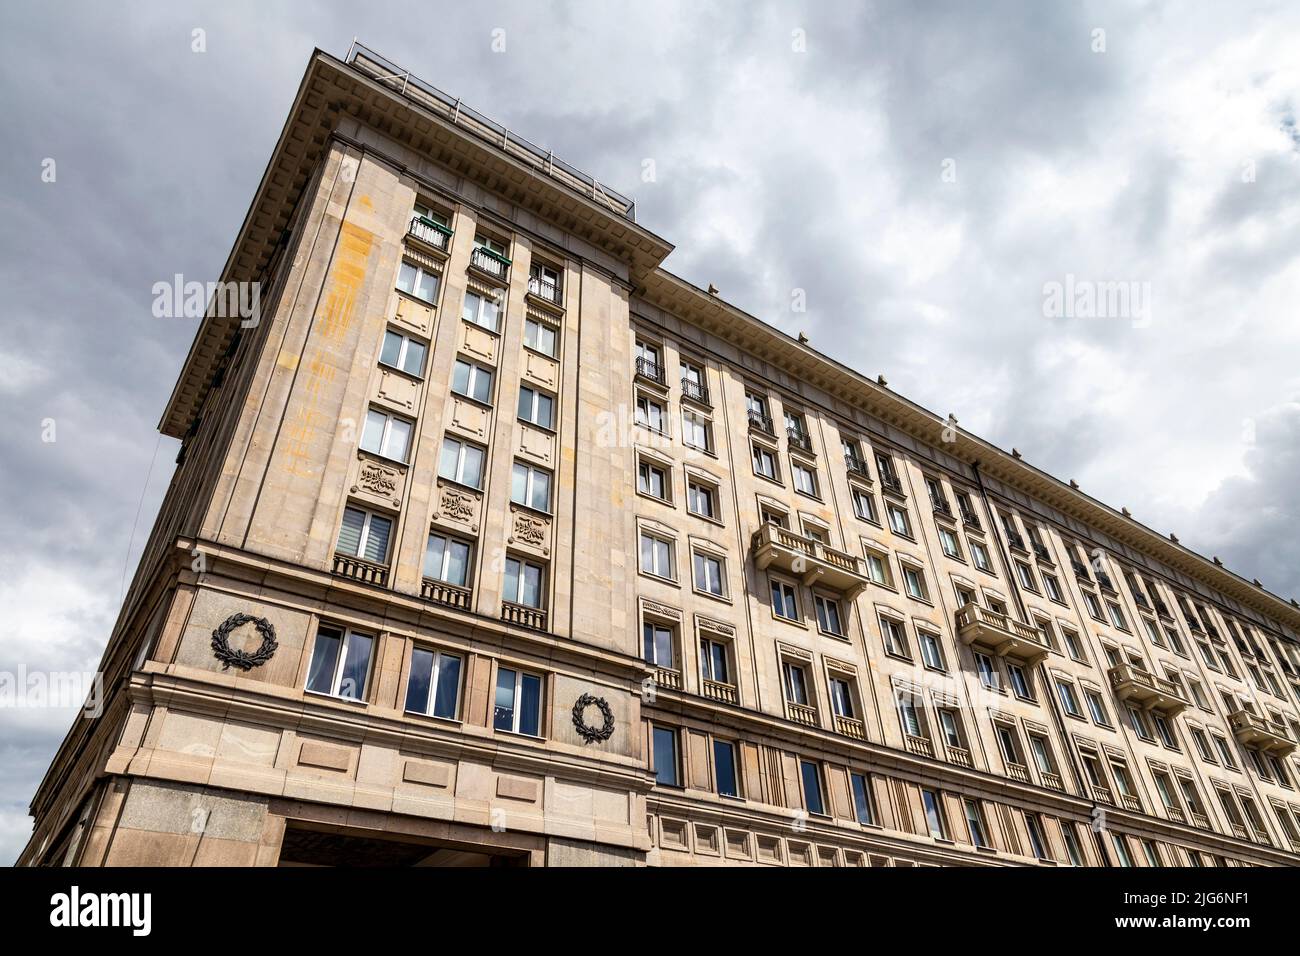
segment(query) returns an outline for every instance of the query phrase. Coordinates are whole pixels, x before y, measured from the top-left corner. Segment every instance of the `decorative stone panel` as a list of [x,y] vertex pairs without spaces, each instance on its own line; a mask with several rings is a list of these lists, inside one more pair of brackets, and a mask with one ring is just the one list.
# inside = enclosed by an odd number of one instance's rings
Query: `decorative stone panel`
[[354,481],[350,489],[350,493],[361,499],[387,507],[400,507],[403,495],[406,472],[405,468],[397,464],[372,458],[364,453],[359,452]]
[[542,514],[512,505],[508,543],[532,549],[545,556],[550,555],[552,519]]
[[547,467],[553,468],[555,464],[555,435],[523,423],[519,423],[519,453]]
[[420,387],[417,381],[400,373],[381,368],[376,396],[381,402],[397,410],[410,414],[415,414],[418,402]]
[[500,340],[498,336],[472,323],[462,321],[460,347],[463,352],[486,364],[495,366],[498,361]]
[[525,377],[547,389],[554,391],[558,388],[559,374],[559,363],[534,352],[525,350],[524,354],[523,371]]
[[467,488],[440,480],[438,484],[437,503],[433,518],[440,521],[458,523],[476,533],[479,529],[482,500],[482,494]]
[[490,412],[479,404],[454,396],[449,399],[450,407],[447,424],[458,431],[481,440],[486,440],[490,421]]
[[395,303],[391,313],[393,320],[396,324],[427,338],[431,336],[433,324],[433,306],[423,304],[411,298],[395,293]]

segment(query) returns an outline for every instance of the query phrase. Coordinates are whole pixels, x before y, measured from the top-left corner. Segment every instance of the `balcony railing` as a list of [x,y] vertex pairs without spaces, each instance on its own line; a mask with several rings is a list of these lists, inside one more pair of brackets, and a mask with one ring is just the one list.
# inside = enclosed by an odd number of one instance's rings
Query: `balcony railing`
[[1136,604],[1141,608],[1147,610],[1152,610],[1152,606],[1144,594],[1140,591],[1135,589],[1131,589],[1132,596]]
[[647,380],[662,386],[665,382],[665,375],[663,366],[652,360],[642,357],[638,357],[635,364],[635,373],[637,377]]
[[669,689],[676,690],[681,688],[682,679],[680,671],[672,668],[664,667],[658,667],[655,672],[654,679],[657,685]]
[[1125,809],[1135,812],[1141,812],[1142,808],[1141,803],[1137,795],[1120,793],[1121,801]]
[[408,227],[408,236],[428,246],[441,251],[446,251],[453,233],[451,229],[430,219],[420,216],[414,216]]
[[974,765],[970,753],[967,749],[949,745],[946,749],[949,761],[959,766],[970,768]]
[[1039,541],[1033,541],[1031,544],[1032,549],[1037,558],[1041,561],[1048,564],[1053,564],[1050,552],[1046,545]]
[[849,474],[858,476],[869,479],[870,477],[869,468],[866,461],[858,456],[846,454],[845,459],[846,468]]
[[812,727],[817,727],[817,712],[813,707],[792,702],[786,701],[787,713],[790,719],[798,723]]
[[770,436],[775,437],[775,432],[771,416],[751,408],[748,412],[748,420],[750,429],[762,432]]
[[757,569],[764,570],[771,566],[798,577],[807,585],[818,584],[844,593],[852,599],[870,583],[859,558],[832,548],[817,539],[803,536],[770,523],[765,523],[752,537],[752,549]]
[[1101,589],[1112,594],[1116,594],[1117,592],[1108,573],[1099,569],[1096,573],[1096,578]]
[[1181,807],[1175,806],[1171,806],[1165,805],[1164,809],[1168,817],[1175,822],[1182,823],[1186,823],[1186,817]]
[[333,560],[332,573],[365,583],[380,586],[386,586],[389,572],[387,568],[352,556],[335,553]]
[[1032,663],[1045,656],[1050,651],[1041,633],[1033,627],[972,602],[965,605],[956,612],[956,630],[964,644],[978,643],[991,648],[1000,656],[1009,655],[1024,659]]
[[1007,528],[1006,532],[1009,546],[1013,549],[1022,552],[1027,553],[1023,536],[1018,532]]
[[507,623],[534,630],[547,631],[547,614],[546,610],[508,602],[503,602],[501,614],[501,619]]
[[963,509],[961,513],[961,519],[964,525],[970,528],[977,530],[983,529],[981,523],[978,517],[974,512],[968,511]]
[[1208,830],[1212,828],[1208,815],[1192,810],[1188,814],[1193,825],[1199,828]]
[[733,704],[738,701],[737,688],[733,685],[706,679],[702,679],[701,685],[702,695],[711,699]]
[[1030,777],[1028,769],[1025,765],[1018,763],[1010,762],[1006,764],[1007,774],[1011,779],[1026,783],[1030,783]]
[[1086,566],[1073,558],[1070,563],[1077,578],[1084,581],[1091,581],[1091,577]]
[[1112,793],[1108,788],[1101,786],[1093,785],[1091,789],[1095,800],[1099,802],[1114,806],[1115,802]]
[[1152,602],[1158,616],[1165,619],[1172,620],[1172,615],[1166,603],[1159,597],[1153,595]]
[[562,294],[560,288],[556,283],[544,281],[537,277],[529,277],[527,288],[528,294],[553,305],[562,306]]
[[1040,775],[1043,785],[1048,788],[1055,790],[1059,792],[1064,792],[1064,783],[1060,775],[1052,772],[1042,771]]
[[787,426],[787,432],[788,440],[791,447],[807,452],[812,452],[812,444],[810,436],[801,431],[800,429],[794,426]]
[[834,721],[836,732],[858,740],[866,740],[865,726],[862,721],[841,715],[835,715]]
[[1285,726],[1248,710],[1240,709],[1227,715],[1229,726],[1237,740],[1243,744],[1265,752],[1269,752],[1285,757],[1296,749],[1296,744],[1289,737]]
[[470,266],[476,269],[492,278],[505,282],[508,277],[511,260],[484,247],[478,245],[471,251]]
[[705,405],[709,405],[709,391],[706,385],[688,378],[683,377],[681,381],[681,389],[683,398]]
[[429,602],[461,610],[469,610],[471,603],[472,594],[471,589],[427,578],[421,582],[421,597]]
[[933,745],[929,738],[909,734],[905,734],[905,747],[911,753],[922,756],[933,757]]
[[950,504],[946,498],[939,496],[931,496],[930,499],[933,511],[937,514],[949,518],[953,518],[953,511]]
[[1121,700],[1131,701],[1148,708],[1160,711],[1169,717],[1175,716],[1187,707],[1188,703],[1175,682],[1150,673],[1125,662],[1109,669],[1108,674],[1112,689]]
[[882,471],[880,475],[880,481],[882,490],[897,497],[905,498],[906,494],[903,489],[900,479],[894,474]]

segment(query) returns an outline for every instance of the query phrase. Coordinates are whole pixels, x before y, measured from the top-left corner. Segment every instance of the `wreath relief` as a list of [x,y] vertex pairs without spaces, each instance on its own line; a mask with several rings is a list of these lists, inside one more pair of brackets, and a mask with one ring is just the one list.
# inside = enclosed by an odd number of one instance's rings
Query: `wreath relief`
[[[615,720],[609,704],[604,698],[585,693],[576,700],[572,710],[572,721],[579,735],[588,743],[607,740],[611,737],[615,727]],[[585,712],[590,705],[598,708],[604,720],[600,727],[592,727],[586,723]]]
[[[232,666],[247,671],[270,660],[278,647],[274,628],[268,620],[241,613],[237,613],[230,616],[217,628],[213,631],[211,645],[215,656],[223,665],[224,670]],[[261,638],[261,645],[252,653],[231,648],[229,641],[230,634],[238,628],[247,623],[253,623]]]

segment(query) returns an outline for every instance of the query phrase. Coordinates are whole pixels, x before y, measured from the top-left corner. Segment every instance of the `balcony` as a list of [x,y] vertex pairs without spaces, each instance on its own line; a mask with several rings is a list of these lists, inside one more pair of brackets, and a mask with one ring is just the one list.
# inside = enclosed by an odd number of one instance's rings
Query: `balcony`
[[542,631],[547,631],[547,614],[546,610],[503,601],[501,619],[507,623],[533,630]]
[[854,455],[849,455],[845,454],[845,461],[846,468],[849,474],[858,476],[870,480],[870,475],[868,466],[865,460]]
[[1091,788],[1094,799],[1099,802],[1112,806],[1115,805],[1113,794],[1108,788],[1102,786],[1094,785]]
[[1269,719],[1260,716],[1249,710],[1241,709],[1228,714],[1229,726],[1237,740],[1244,745],[1285,757],[1295,750],[1296,745],[1288,736],[1286,727]]
[[1113,595],[1118,593],[1113,584],[1112,580],[1107,572],[1099,570],[1096,573],[1098,583],[1101,589],[1106,592]]
[[534,297],[543,302],[558,308],[563,306],[561,288],[555,283],[545,281],[535,276],[529,278],[527,286],[527,294]]
[[1190,810],[1189,814],[1192,824],[1198,828],[1208,830],[1212,829],[1208,816],[1203,813],[1194,810]]
[[906,494],[902,487],[900,479],[895,474],[882,471],[880,475],[880,482],[883,491],[899,498],[906,498]]
[[932,496],[931,501],[932,508],[935,514],[951,519],[955,516],[948,500],[944,497]]
[[775,437],[775,433],[773,423],[770,416],[762,412],[751,408],[748,412],[749,429],[759,431],[771,437]]
[[772,567],[797,577],[806,585],[818,584],[841,592],[851,599],[870,583],[857,557],[831,548],[819,540],[802,536],[767,522],[752,537],[752,549],[756,566],[760,571]]
[[408,237],[432,249],[446,253],[453,233],[451,229],[430,219],[420,216],[414,216],[408,227]]
[[1127,793],[1121,793],[1120,797],[1123,807],[1128,810],[1134,812],[1142,812],[1142,806],[1140,800],[1136,795]]
[[1169,819],[1175,822],[1182,823],[1186,823],[1186,817],[1181,807],[1175,806],[1170,806],[1166,805],[1164,808]]
[[421,597],[428,602],[460,610],[470,610],[472,593],[470,589],[427,578],[421,582]]
[[680,671],[666,667],[660,667],[655,670],[654,680],[657,685],[666,689],[677,690],[681,688],[682,680]]
[[382,587],[386,585],[389,572],[387,568],[358,558],[343,554],[335,554],[333,560],[332,571],[336,575],[350,578],[357,581]]
[[1175,716],[1187,707],[1188,703],[1174,682],[1126,663],[1110,668],[1108,674],[1112,689],[1121,700],[1136,703],[1142,707],[1160,711],[1168,717]]
[[702,405],[710,405],[709,391],[706,385],[684,377],[681,381],[681,389],[683,398]]
[[865,726],[862,721],[841,715],[834,715],[835,730],[842,735],[858,740],[866,740]]
[[812,444],[810,436],[801,431],[799,428],[792,426],[787,426],[787,436],[790,447],[808,453],[812,452]]
[[809,706],[787,701],[786,706],[789,719],[804,726],[818,727],[817,714],[815,708]]
[[956,612],[956,629],[963,644],[977,643],[990,648],[1000,656],[1012,656],[1023,659],[1032,664],[1049,654],[1049,649],[1040,632],[1028,625],[974,603],[968,603]]
[[1048,788],[1060,792],[1065,792],[1065,787],[1062,778],[1056,773],[1046,771],[1042,771],[1040,774],[1043,785]]
[[969,751],[963,748],[952,746],[948,746],[946,750],[949,761],[954,764],[963,767],[970,768],[974,765]]
[[731,704],[737,703],[738,699],[737,690],[734,685],[719,682],[703,678],[701,685],[702,695],[710,699]]
[[962,509],[961,518],[963,525],[974,530],[982,530],[982,526],[978,516],[973,512]]
[[1020,782],[1026,783],[1030,783],[1030,777],[1028,769],[1025,765],[1018,763],[1006,763],[1007,775],[1011,778]]
[[1086,566],[1073,558],[1071,561],[1072,568],[1077,578],[1082,581],[1091,581],[1091,577]]
[[482,246],[476,246],[472,251],[470,261],[470,267],[501,283],[505,283],[508,278],[511,260]]
[[1024,538],[1018,531],[1007,529],[1006,531],[1009,547],[1014,550],[1022,553],[1027,554],[1028,552],[1025,546]]
[[1172,615],[1168,607],[1162,599],[1158,597],[1153,597],[1152,602],[1158,616],[1163,619],[1172,620]]
[[929,757],[933,757],[933,745],[929,738],[909,734],[905,734],[905,746],[908,751],[913,754]]
[[1030,544],[1037,559],[1046,564],[1050,565],[1054,564],[1049,549],[1041,541],[1034,541]]
[[665,386],[665,374],[663,366],[652,360],[642,357],[638,357],[635,364],[635,375],[639,378],[661,386]]

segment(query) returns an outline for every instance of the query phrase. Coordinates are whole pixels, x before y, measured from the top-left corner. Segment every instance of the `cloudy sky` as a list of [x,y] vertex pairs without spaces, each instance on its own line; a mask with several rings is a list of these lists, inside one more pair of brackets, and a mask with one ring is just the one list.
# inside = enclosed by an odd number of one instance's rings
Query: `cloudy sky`
[[[7,126],[0,158],[0,265],[6,305],[0,344],[0,532],[16,546],[0,552],[1,673],[93,670],[172,470],[177,445],[155,429],[194,331],[194,321],[151,317],[151,285],[172,276],[217,278],[314,46],[342,56],[354,37],[636,199],[639,221],[678,245],[666,266],[697,284],[715,283],[730,301],[869,374],[884,373],[897,390],[1081,487],[1284,595],[1300,595],[1300,531],[1294,483],[1300,472],[1300,127],[1300,9],[1284,3],[715,3],[514,3],[166,4],[8,3],[0,14],[0,99]],[[12,707],[0,712],[0,861],[14,858],[31,830],[25,807],[71,719],[69,709]],[[1071,281],[1077,290],[1117,281],[1136,294],[1118,317],[1049,316],[1044,289]],[[807,312],[791,309],[795,289],[807,296]]]

